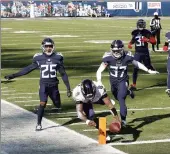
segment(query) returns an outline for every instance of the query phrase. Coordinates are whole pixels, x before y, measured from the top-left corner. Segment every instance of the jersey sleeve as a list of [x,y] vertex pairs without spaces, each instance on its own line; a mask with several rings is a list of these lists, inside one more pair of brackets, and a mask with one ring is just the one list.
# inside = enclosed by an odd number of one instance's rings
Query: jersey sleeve
[[134,61],[134,56],[131,51],[127,51],[127,59],[128,63],[132,63],[133,59]]
[[96,87],[96,88],[100,95],[102,99],[108,96],[105,88],[104,85],[100,84],[97,82],[93,81]]
[[73,89],[73,90],[72,96],[73,100],[77,103],[75,104],[82,103],[84,102],[84,99],[81,93],[79,85]]
[[104,64],[109,64],[109,58],[111,54],[110,52],[106,52],[103,56],[102,58],[102,62],[106,63]]

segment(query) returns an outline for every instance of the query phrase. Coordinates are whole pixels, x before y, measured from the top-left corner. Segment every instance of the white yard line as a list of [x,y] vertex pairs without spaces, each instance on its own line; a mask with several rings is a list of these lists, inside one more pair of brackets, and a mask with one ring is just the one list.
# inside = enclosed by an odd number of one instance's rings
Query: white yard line
[[24,98],[28,99],[29,98],[33,98],[30,96],[24,96],[26,97],[22,96],[24,97],[8,97],[7,100],[11,99],[15,99]]
[[[170,107],[161,107],[163,108],[159,107],[154,107],[156,108],[140,108],[136,109],[138,108],[126,109],[129,111],[145,111],[148,110],[146,111],[155,110],[169,110],[170,108]],[[64,112],[60,113],[48,113],[49,115],[62,114],[77,114],[77,112]],[[95,111],[95,113],[100,113],[107,112],[111,112],[108,110],[101,110],[99,111]],[[116,110],[119,111],[121,110]]]
[[[38,106],[40,104],[24,104],[24,106]],[[52,104],[45,104],[48,106],[52,106]],[[38,101],[39,103],[39,100]],[[24,100],[24,102],[25,102],[25,101]]]
[[11,92],[15,92],[17,90],[7,90],[5,91],[1,90],[1,94],[4,93]]
[[80,154],[85,154],[90,153],[97,154],[101,153],[110,154],[125,154],[125,153],[108,145],[98,145],[97,141],[86,136],[69,129],[51,121],[45,118],[44,117],[42,122],[44,130],[37,132],[35,131],[35,127],[37,116],[34,114],[28,111],[8,102],[4,100],[1,100],[1,109],[2,107],[1,114],[1,151],[8,153],[16,154],[21,153],[42,153],[46,154],[51,153]]
[[146,144],[159,143],[163,143],[170,142],[170,139],[163,139],[161,140],[155,140],[141,141],[130,142],[126,143],[128,142],[124,143],[108,143],[108,145],[113,145],[111,146],[116,145],[129,145],[142,144]]

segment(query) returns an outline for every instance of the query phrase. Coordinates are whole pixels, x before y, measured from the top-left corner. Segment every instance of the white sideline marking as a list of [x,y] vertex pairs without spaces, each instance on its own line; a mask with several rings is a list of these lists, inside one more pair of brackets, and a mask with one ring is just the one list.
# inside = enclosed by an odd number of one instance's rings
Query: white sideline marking
[[143,141],[139,141],[124,143],[108,143],[108,145],[113,145],[111,146],[116,145],[127,145],[140,144],[145,144],[158,143],[166,142],[170,142],[170,139],[163,139],[161,140],[153,140]]
[[[97,144],[98,142],[95,140],[86,136],[75,131],[62,126],[62,128],[64,132],[68,132],[68,136],[69,134],[71,135],[69,136],[75,136],[76,139],[79,139],[77,138],[81,139],[81,141],[88,142],[88,144],[95,144],[93,143]],[[117,149],[106,144],[107,145],[103,145],[97,148],[101,148],[101,151],[103,154],[105,150],[106,154],[108,151],[108,153],[112,152],[116,154],[126,154],[126,153]],[[11,103],[4,100],[2,100],[0,101],[11,106],[11,107],[15,107],[13,108],[18,109],[28,114],[28,116],[32,116],[36,117],[36,115],[31,112],[24,109],[16,105]],[[43,121],[51,125],[59,126],[60,125],[56,123],[43,117]],[[81,142],[80,142],[78,146],[77,147],[77,148],[81,148]],[[71,144],[71,140],[67,140],[68,144]],[[94,147],[93,150],[95,149]],[[67,139],[68,137],[67,135]],[[74,141],[73,139],[72,141]],[[91,147],[90,149],[92,149]],[[66,136],[66,133],[65,134]],[[61,146],[60,147],[61,149]]]

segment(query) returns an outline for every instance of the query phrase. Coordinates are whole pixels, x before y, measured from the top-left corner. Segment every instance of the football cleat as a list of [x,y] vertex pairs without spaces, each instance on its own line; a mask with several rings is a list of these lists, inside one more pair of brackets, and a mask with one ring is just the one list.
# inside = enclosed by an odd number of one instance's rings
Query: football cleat
[[170,89],[166,89],[165,91],[168,95],[170,98]]
[[128,92],[129,90],[129,94],[132,99],[134,99],[135,95],[134,91],[129,89]]
[[36,127],[35,131],[36,130],[37,131],[41,131],[42,130],[42,126],[39,124],[37,124]]
[[123,120],[121,122],[121,126],[122,130],[124,128],[126,128],[126,122],[127,121]]

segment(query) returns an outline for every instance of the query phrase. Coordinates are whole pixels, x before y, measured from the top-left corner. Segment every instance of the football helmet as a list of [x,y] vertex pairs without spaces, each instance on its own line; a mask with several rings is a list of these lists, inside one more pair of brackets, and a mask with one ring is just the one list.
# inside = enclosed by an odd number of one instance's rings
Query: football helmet
[[115,58],[116,59],[121,59],[119,58],[123,57],[124,53],[124,43],[120,40],[114,40],[111,44],[111,50],[112,54]]
[[139,19],[137,22],[137,28],[140,30],[144,30],[142,29],[146,28],[146,23],[143,19]]
[[86,79],[82,81],[81,86],[81,91],[83,95],[86,99],[91,100],[94,98],[96,91],[96,87],[93,82],[93,81],[89,79]]
[[50,38],[45,38],[42,42],[41,47],[44,53],[50,56],[54,51],[55,50],[55,46],[54,41]]

